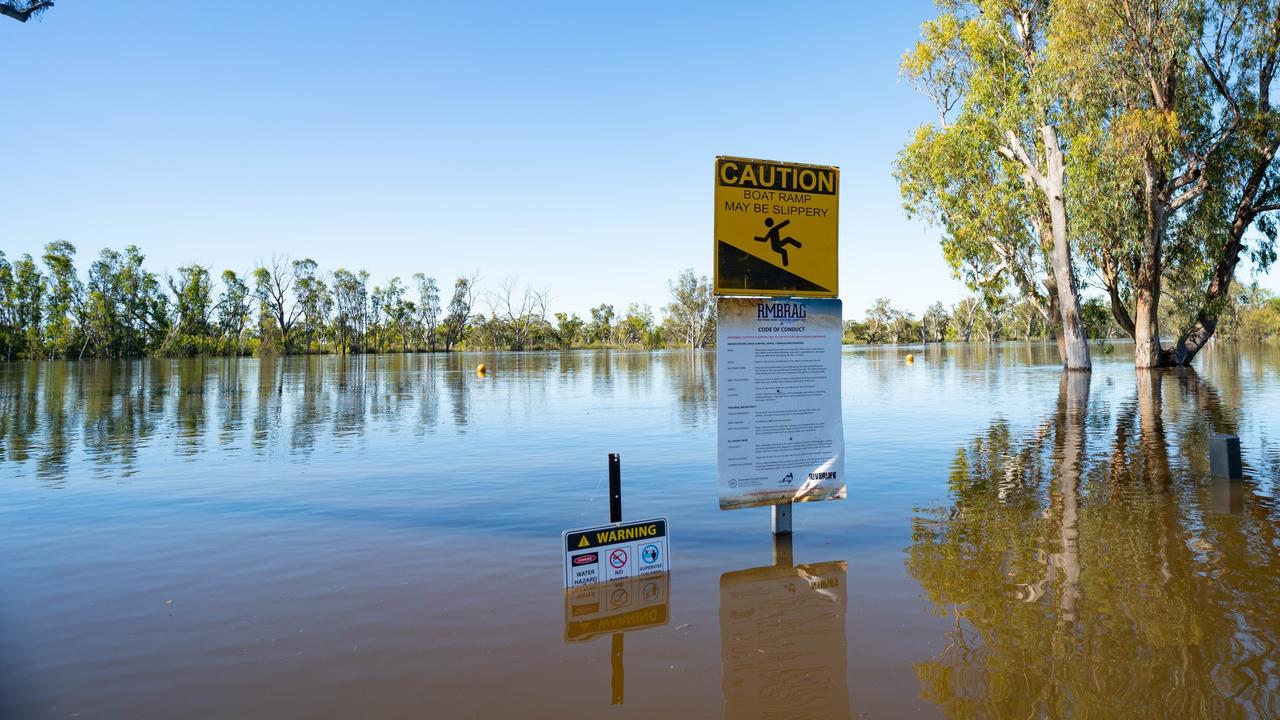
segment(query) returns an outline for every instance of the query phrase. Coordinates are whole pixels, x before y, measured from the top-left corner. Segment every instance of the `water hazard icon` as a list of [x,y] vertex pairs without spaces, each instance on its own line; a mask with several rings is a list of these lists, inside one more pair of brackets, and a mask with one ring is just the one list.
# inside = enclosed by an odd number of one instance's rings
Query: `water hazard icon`
[[781,238],[781,230],[791,223],[788,219],[776,224],[771,217],[765,219],[765,226],[769,229],[763,237],[759,236],[753,238],[759,242],[769,242],[773,251],[779,253],[784,267],[788,266],[788,253],[786,247],[791,244],[797,248],[803,247],[800,242],[789,236]]

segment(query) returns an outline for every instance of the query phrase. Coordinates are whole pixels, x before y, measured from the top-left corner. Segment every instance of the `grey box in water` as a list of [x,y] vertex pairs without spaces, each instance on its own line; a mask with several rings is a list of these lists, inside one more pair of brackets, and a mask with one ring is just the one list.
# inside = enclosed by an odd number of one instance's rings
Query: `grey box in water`
[[1211,471],[1214,476],[1232,479],[1239,479],[1243,477],[1240,443],[1238,436],[1221,434],[1211,434],[1209,440],[1210,461]]

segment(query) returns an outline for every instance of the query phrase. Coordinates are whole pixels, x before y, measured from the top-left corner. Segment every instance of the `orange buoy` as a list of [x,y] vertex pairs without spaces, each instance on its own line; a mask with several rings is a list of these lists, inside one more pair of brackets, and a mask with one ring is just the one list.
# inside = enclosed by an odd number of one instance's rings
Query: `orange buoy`
[[906,362],[910,364],[914,362],[914,354],[907,354],[906,357]]

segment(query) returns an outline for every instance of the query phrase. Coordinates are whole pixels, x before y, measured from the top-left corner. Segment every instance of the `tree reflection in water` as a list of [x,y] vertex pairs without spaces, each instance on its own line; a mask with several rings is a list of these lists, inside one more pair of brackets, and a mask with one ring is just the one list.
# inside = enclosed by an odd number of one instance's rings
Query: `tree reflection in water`
[[1020,433],[999,419],[957,452],[949,479],[951,504],[917,511],[906,564],[939,614],[955,618],[943,652],[915,665],[923,697],[940,706],[948,717],[1280,717],[1280,538],[1277,505],[1249,479],[1235,487],[1239,503],[1214,502],[1222,492],[1208,476],[1206,438],[1212,431],[1230,431],[1232,421],[1214,390],[1191,370],[1137,372],[1135,393],[1112,413],[1107,403],[1089,398],[1089,375],[1064,372],[1054,413],[1040,425]]

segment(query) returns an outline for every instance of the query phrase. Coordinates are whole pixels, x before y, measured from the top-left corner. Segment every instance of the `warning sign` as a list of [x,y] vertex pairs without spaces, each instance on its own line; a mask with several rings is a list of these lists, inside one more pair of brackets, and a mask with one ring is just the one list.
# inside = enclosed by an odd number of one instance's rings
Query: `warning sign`
[[715,293],[723,295],[748,295],[832,297],[838,296],[838,224],[839,168],[720,156],[715,161]]
[[668,561],[667,522],[665,518],[647,520],[564,532],[566,580],[566,587],[570,588],[602,582],[664,572],[669,569]]

